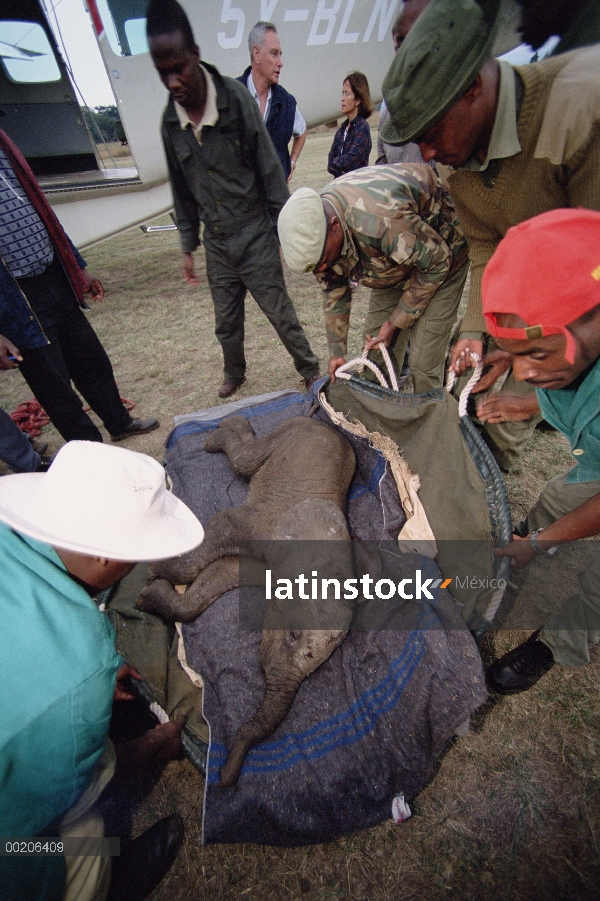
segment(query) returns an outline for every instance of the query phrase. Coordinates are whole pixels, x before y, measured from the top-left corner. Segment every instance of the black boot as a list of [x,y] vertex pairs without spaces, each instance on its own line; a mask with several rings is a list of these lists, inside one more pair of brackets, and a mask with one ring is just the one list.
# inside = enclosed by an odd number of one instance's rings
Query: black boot
[[106,901],[143,901],[159,884],[172,866],[183,840],[183,824],[179,815],[172,815],[161,820],[133,841],[124,846],[120,856],[112,859],[112,870],[111,881]]
[[553,667],[555,662],[551,651],[543,642],[538,639],[539,630],[531,635],[526,641],[515,648],[493,663],[489,668],[486,674],[487,684],[494,692],[502,694],[515,694],[526,690],[533,686],[541,677]]

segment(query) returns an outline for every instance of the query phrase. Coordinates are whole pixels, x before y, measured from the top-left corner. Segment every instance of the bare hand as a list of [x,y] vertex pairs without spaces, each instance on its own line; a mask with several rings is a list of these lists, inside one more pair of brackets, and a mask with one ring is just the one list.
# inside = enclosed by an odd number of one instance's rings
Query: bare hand
[[510,557],[513,566],[518,569],[524,568],[535,558],[536,552],[528,538],[522,538],[513,534],[513,539],[506,547],[499,549],[495,549],[494,553],[496,557]]
[[481,392],[490,389],[500,376],[510,368],[512,358],[510,355],[500,350],[495,350],[485,356],[483,363],[483,373],[477,385],[473,388],[472,393]]
[[161,765],[171,760],[178,759],[182,757],[181,733],[186,721],[182,715],[173,720],[156,726],[144,734],[144,738],[151,761],[156,765]]
[[483,353],[483,342],[479,340],[467,339],[458,339],[451,352],[450,369],[454,371],[457,375],[464,373],[467,369],[473,368],[478,360],[472,358],[475,353],[481,361]]
[[142,678],[141,674],[133,667],[127,664],[122,665],[117,672],[117,677],[114,692],[114,700],[134,700],[135,696],[123,686],[122,681],[126,676],[139,680],[143,679]]
[[477,416],[481,421],[493,424],[505,422],[515,422],[528,420],[540,411],[536,396],[525,397],[497,394],[486,398],[477,405]]
[[[8,370],[17,368],[18,364],[23,359],[17,347],[3,335],[0,335],[0,370]],[[15,360],[9,359],[9,354],[15,358]]]
[[102,284],[98,278],[90,274],[85,268],[81,270],[84,279],[87,285],[87,289],[94,299],[98,301],[102,301],[104,297],[104,289]]
[[397,330],[397,328],[387,319],[382,325],[377,336],[373,338],[369,335],[366,336],[366,344],[365,348],[367,352],[378,345],[382,344],[387,348],[390,344]]
[[328,364],[328,373],[331,379],[331,383],[335,383],[335,374],[338,368],[339,368],[346,363],[346,359],[343,357],[331,357]]
[[183,270],[184,276],[188,284],[194,287],[200,285],[200,280],[195,274],[193,254],[189,253],[183,253]]

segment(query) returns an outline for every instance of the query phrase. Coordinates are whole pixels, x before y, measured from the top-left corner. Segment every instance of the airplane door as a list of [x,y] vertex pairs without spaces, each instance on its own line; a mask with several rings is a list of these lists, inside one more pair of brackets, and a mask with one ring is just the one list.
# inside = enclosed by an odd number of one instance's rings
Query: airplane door
[[87,131],[74,90],[52,34],[37,0],[3,0],[0,11],[0,126],[18,146],[37,176],[53,176],[99,169],[94,146]]

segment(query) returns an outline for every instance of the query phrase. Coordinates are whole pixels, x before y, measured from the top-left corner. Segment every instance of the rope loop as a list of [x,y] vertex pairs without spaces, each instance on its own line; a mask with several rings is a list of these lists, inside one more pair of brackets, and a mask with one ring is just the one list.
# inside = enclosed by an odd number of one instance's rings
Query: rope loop
[[362,371],[366,365],[375,375],[382,387],[398,392],[399,388],[396,376],[388,350],[384,345],[380,345],[379,348],[386,364],[390,382],[389,384],[384,375],[377,365],[367,357],[366,344],[361,356],[353,359],[347,362],[337,369],[335,375],[340,378],[350,380],[353,370]]
[[[471,353],[471,359],[475,361],[474,372],[461,392],[459,399],[459,416],[463,417],[467,415],[467,407],[468,399],[473,389],[480,379],[483,368],[483,361],[478,354]],[[456,379],[456,374],[452,368],[448,373],[446,385],[446,390],[450,393],[454,386]]]

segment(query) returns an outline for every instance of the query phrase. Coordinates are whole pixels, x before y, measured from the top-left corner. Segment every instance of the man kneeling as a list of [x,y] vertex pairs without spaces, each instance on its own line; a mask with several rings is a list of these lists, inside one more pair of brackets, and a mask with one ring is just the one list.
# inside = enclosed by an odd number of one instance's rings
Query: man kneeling
[[[162,559],[189,551],[202,542],[203,528],[190,510],[166,490],[164,470],[158,462],[142,454],[94,442],[73,441],[60,450],[47,473],[17,474],[0,478],[0,566],[3,574],[0,658],[3,662],[0,696],[0,835],[10,837],[102,838],[104,825],[95,803],[121,761],[107,736],[113,699],[130,697],[119,683],[125,675],[140,676],[116,652],[114,629],[90,598],[127,575],[137,561]],[[0,857],[1,896],[8,901],[73,901],[141,901],[156,887],[172,864],[182,840],[181,819],[172,815],[156,824],[114,858],[95,856],[68,856]],[[139,765],[150,764],[179,756],[182,722],[160,725],[146,734],[132,750]]]
[[[542,214],[509,230],[487,265],[482,282],[483,306],[488,331],[510,359],[515,379],[534,385],[543,417],[568,438],[577,464],[571,470],[548,483],[526,519],[517,527],[513,542],[495,554],[511,557],[515,567],[525,567],[538,554],[547,555],[557,544],[600,534],[600,214],[586,209],[560,209]],[[578,576],[579,588],[547,622],[525,642],[505,655],[488,670],[488,684],[499,693],[516,693],[530,688],[556,663],[573,666],[589,663],[589,645],[600,642],[600,555]]]

